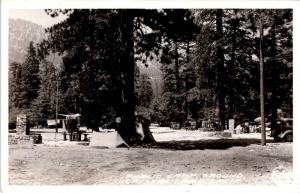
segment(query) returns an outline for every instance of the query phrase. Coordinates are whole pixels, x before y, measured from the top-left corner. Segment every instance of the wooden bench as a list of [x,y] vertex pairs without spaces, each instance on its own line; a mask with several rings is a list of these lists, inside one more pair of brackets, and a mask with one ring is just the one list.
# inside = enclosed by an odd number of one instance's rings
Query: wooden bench
[[81,141],[81,134],[85,135],[84,136],[83,142],[84,141],[88,141],[88,135],[90,135],[90,133],[82,132],[74,132],[70,133],[64,132],[63,135],[63,140],[65,141],[67,140],[67,136],[69,136],[69,141]]

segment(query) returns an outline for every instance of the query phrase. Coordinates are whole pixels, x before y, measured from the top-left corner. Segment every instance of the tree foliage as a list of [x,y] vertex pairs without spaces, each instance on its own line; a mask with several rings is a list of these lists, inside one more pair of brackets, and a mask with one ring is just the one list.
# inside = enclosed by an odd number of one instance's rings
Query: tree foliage
[[34,42],[30,42],[25,60],[22,64],[14,62],[10,65],[10,78],[9,82],[10,90],[9,94],[10,100],[9,109],[10,107],[10,121],[14,122],[18,113],[24,112],[25,113],[30,114],[28,117],[31,122],[34,118],[32,115],[32,110],[31,108],[34,102],[39,96],[39,91],[41,82],[40,81],[39,66],[40,62],[38,58],[36,49],[33,43]]
[[[152,120],[167,125],[171,122],[178,122],[185,126],[188,120],[217,119],[224,130],[226,120],[231,118],[252,120],[259,115],[259,25],[262,24],[264,29],[264,44],[263,48],[266,70],[266,104],[267,112],[275,121],[277,109],[281,108],[288,116],[292,116],[292,10],[260,10],[216,9],[198,10],[175,9],[151,10],[115,9],[68,9],[64,10],[45,10],[52,18],[60,14],[67,14],[67,19],[47,29],[48,39],[40,43],[37,50],[31,42],[23,64],[12,63],[10,67],[10,110],[25,109],[38,118],[53,118],[56,99],[59,99],[59,113],[82,113],[82,124],[95,128],[108,121],[112,121],[117,117],[121,118],[119,132],[131,145],[141,142],[135,128],[135,114],[148,112],[147,117]],[[136,62],[140,61],[146,65],[150,60],[156,60],[160,63],[164,81],[162,95],[154,99],[150,77],[139,72]],[[60,54],[63,59],[60,67],[44,59],[52,52]],[[59,91],[57,96],[56,87]]]
[[[125,138],[131,140],[136,141],[135,120],[135,111],[136,99],[134,95],[134,80],[135,58],[146,61],[143,57],[147,59],[153,59],[153,54],[158,55],[160,46],[163,39],[188,38],[184,36],[180,37],[185,31],[179,32],[177,27],[188,22],[187,15],[188,11],[184,10],[121,10],[90,10],[62,10],[70,16],[65,21],[47,29],[51,37],[40,46],[46,51],[40,51],[47,54],[50,50],[57,51],[64,56],[63,77],[67,78],[69,84],[75,85],[65,85],[65,92],[78,98],[80,111],[90,120],[99,120],[101,113],[106,114],[105,108],[112,107],[116,115],[122,118],[120,134]],[[46,10],[50,15],[55,16],[62,11],[52,10]]]
[[[198,39],[193,63],[198,66],[201,75],[199,85],[208,85],[209,80],[211,83],[209,90],[216,86],[215,79],[217,76],[214,59],[218,58],[215,55],[218,45],[221,45],[224,51],[225,83],[225,103],[226,111],[225,113],[227,118],[237,118],[241,120],[245,119],[252,120],[259,115],[259,66],[258,68],[259,44],[258,22],[263,16],[264,26],[264,51],[266,66],[266,75],[267,101],[266,106],[268,107],[267,114],[271,113],[271,109],[284,108],[281,104],[286,100],[292,102],[291,94],[287,95],[289,99],[279,99],[280,93],[290,93],[285,88],[291,89],[293,85],[286,86],[286,84],[278,80],[280,76],[285,77],[289,76],[291,79],[291,59],[290,54],[292,50],[291,25],[291,10],[224,10],[223,19],[223,29],[224,37],[221,42],[215,40],[214,30],[216,23],[211,16],[215,10],[206,10],[202,11],[196,11],[196,21],[201,27],[201,32]],[[274,15],[278,14],[282,16],[277,16],[277,21],[278,25],[274,36]],[[283,56],[280,60],[275,59],[274,50],[276,50],[277,55]],[[282,47],[281,41],[288,42],[289,46]],[[275,97],[278,101],[274,101],[274,95],[278,95]],[[279,34],[284,33],[285,38]],[[279,84],[274,84],[273,80]]]
[[33,42],[30,42],[28,49],[28,50],[24,63],[22,64],[21,77],[21,84],[19,85],[21,89],[20,98],[23,98],[20,102],[20,108],[29,108],[32,103],[38,96],[38,91],[40,87],[39,65],[40,63],[37,57],[36,49],[33,44]]
[[55,119],[56,105],[56,100],[58,100],[57,91],[57,83],[58,79],[57,75],[57,71],[54,65],[50,62],[44,60],[41,64],[40,76],[41,78],[41,86],[38,92],[38,96],[34,102],[31,107],[36,115],[37,119],[39,122],[44,121],[48,119]]

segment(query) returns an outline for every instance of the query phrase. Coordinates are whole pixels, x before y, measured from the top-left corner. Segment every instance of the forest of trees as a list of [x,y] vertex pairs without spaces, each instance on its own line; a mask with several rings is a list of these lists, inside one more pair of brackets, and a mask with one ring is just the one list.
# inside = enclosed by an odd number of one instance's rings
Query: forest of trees
[[[281,109],[287,117],[292,117],[293,96],[292,33],[292,9],[258,10],[208,9],[202,10],[172,9],[158,10],[108,9],[77,9],[73,10],[44,10],[52,17],[62,14],[68,14],[67,19],[47,29],[48,39],[36,45],[30,43],[25,61],[21,63],[10,63],[9,99],[10,121],[14,121],[17,113],[25,112],[33,124],[55,117],[55,105],[58,98],[58,113],[82,113],[82,123],[91,128],[96,128],[104,123],[121,117],[119,134],[130,144],[139,143],[139,136],[135,130],[136,112],[152,122],[163,124],[177,122],[185,126],[189,120],[218,120],[222,129],[226,128],[226,120],[232,118],[239,120],[252,120],[260,115],[259,91],[260,27],[264,30],[262,51],[265,65],[265,101],[266,115],[273,121],[277,119],[277,109]],[[160,63],[163,76],[162,94],[154,98],[150,77],[139,72],[136,62],[140,61],[147,66],[153,59]],[[44,59],[51,53],[59,53],[63,59],[60,67]]]

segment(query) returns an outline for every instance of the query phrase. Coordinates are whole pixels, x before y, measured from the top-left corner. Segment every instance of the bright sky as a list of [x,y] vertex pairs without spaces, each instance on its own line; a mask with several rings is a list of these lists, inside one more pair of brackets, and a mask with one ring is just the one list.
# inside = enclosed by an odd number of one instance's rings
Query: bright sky
[[13,10],[10,10],[9,13],[9,18],[18,18],[33,22],[34,23],[41,25],[44,27],[49,27],[63,20],[67,16],[60,16],[53,18],[51,16],[47,15],[45,11],[42,9],[17,9]]

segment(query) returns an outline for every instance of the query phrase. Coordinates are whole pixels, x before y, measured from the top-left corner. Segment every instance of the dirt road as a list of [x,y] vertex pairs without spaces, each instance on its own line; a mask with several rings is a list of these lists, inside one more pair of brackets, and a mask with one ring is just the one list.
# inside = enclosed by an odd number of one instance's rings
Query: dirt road
[[253,144],[245,146],[235,146],[225,149],[177,150],[138,148],[125,148],[103,149],[80,145],[59,146],[43,144],[41,145],[21,144],[9,145],[9,183],[12,185],[94,185],[109,184],[113,185],[122,184],[156,185],[160,184],[169,185],[204,185],[208,184],[213,185],[221,185],[225,184],[233,185],[237,184],[260,185],[271,185],[292,184],[292,143],[271,143],[263,147],[258,144]]

